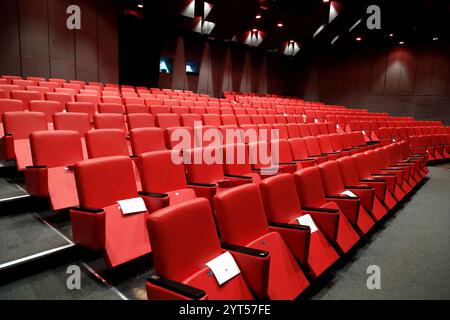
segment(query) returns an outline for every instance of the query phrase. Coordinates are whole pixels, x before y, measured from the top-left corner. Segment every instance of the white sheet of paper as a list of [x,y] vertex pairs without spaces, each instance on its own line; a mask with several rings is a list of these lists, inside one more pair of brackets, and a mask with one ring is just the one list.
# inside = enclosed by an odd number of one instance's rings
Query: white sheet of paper
[[345,191],[340,194],[345,195],[352,198],[357,198],[357,195],[356,195],[352,192],[348,190]]
[[147,210],[144,200],[142,198],[138,197],[138,198],[123,200],[116,202],[120,205],[121,210],[125,215],[130,214],[142,212],[148,211]]
[[210,268],[217,280],[219,285],[221,285],[225,283],[236,276],[241,272],[232,255],[228,252],[227,252],[212,260],[205,265]]
[[300,225],[309,226],[311,230],[311,234],[317,231],[318,231],[318,229],[313,220],[311,216],[312,215],[306,214],[308,215],[304,215],[298,218],[297,219]]

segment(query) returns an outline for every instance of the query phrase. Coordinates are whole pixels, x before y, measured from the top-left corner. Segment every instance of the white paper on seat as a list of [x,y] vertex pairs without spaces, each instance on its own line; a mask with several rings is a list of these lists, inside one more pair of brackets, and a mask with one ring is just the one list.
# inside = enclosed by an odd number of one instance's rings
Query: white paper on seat
[[298,218],[297,219],[300,225],[309,226],[311,230],[311,234],[317,231],[318,231],[318,229],[313,220],[311,216],[312,215],[306,214],[308,215],[304,215]]
[[143,212],[147,211],[147,209],[143,199],[140,197],[126,200],[122,200],[117,202],[119,205],[123,214],[127,215],[128,214]]
[[219,285],[221,285],[225,283],[236,276],[241,272],[232,255],[228,252],[223,254],[207,263],[206,264],[207,267],[210,268],[217,280]]
[[341,195],[345,195],[352,198],[358,198],[358,196],[354,194],[354,193],[349,190],[347,190],[343,192],[342,191]]

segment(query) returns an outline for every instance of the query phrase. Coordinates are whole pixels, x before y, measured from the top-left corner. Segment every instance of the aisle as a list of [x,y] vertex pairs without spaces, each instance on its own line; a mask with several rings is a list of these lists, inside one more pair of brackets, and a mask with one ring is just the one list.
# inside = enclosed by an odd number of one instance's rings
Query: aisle
[[[359,249],[351,261],[337,271],[329,285],[318,292],[312,299],[450,299],[450,164],[430,167],[429,179],[417,192],[385,225],[383,229],[378,231],[364,247]],[[366,270],[369,265],[378,265],[381,269],[381,290],[368,290],[366,284],[368,276]]]

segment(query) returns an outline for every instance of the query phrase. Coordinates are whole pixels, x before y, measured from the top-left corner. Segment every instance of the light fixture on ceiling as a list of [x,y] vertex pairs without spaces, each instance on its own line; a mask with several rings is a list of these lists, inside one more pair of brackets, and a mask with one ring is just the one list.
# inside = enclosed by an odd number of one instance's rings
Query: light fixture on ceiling
[[285,25],[282,23],[278,23],[277,26],[279,28],[281,28]]
[[144,4],[140,3],[139,5],[138,3],[138,8],[142,9],[143,7],[144,9]]
[[254,28],[255,29],[252,29],[253,34],[254,33],[258,32],[258,29]]
[[259,14],[255,16],[256,19],[260,19],[263,17]]
[[292,44],[296,42],[293,40],[288,41]]
[[390,33],[389,36],[389,37],[393,37],[394,35],[394,33]]
[[361,41],[362,39],[362,37],[358,36],[357,38],[356,36],[356,41]]
[[399,44],[399,45],[403,45],[404,43],[404,41],[400,41]]
[[329,3],[331,1],[329,0],[323,0],[323,3]]
[[433,41],[436,41],[440,39],[437,37],[433,37]]

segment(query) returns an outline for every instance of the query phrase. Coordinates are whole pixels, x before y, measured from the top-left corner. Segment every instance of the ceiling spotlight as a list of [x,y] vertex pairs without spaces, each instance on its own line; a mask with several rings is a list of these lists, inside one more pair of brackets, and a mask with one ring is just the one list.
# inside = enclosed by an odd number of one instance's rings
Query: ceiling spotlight
[[140,9],[144,8],[144,5],[143,4],[138,4],[138,8],[142,8]]
[[361,41],[363,39],[360,37],[356,37],[356,41]]
[[278,28],[282,28],[284,26],[283,23],[278,23],[277,26]]
[[399,45],[403,45],[404,43],[404,41],[400,41],[399,44]]
[[436,41],[440,39],[437,37],[433,37],[433,41]]
[[391,33],[390,32],[389,37],[393,37],[394,35],[395,34]]
[[252,32],[256,33],[256,32],[259,30],[255,28],[251,30],[253,31]]
[[292,44],[296,41],[293,40],[288,41]]
[[262,17],[260,14],[256,15],[255,19],[256,18],[257,19],[261,19]]
[[323,0],[323,3],[328,3],[330,1],[328,0]]

